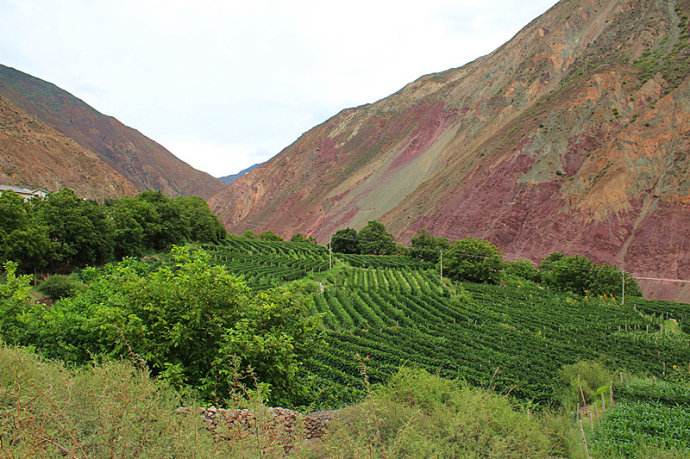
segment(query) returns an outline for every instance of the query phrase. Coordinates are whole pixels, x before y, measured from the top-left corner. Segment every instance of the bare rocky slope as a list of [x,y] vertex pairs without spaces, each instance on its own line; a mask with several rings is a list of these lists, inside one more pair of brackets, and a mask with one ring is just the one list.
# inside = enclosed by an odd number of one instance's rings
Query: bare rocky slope
[[[9,67],[0,65],[0,95],[37,120],[73,140],[85,149],[89,150],[130,182],[136,190],[156,189],[170,195],[196,195],[207,198],[222,188],[222,182],[206,173],[196,170],[176,157],[162,146],[112,117],[100,113],[76,97],[54,85]],[[90,182],[89,194],[99,193],[96,188],[104,185],[98,182]],[[23,171],[25,177],[31,178],[31,168]],[[56,176],[60,179],[64,170],[55,170]],[[43,166],[50,166],[45,160]]]
[[[494,52],[460,68],[425,76],[375,103],[343,111],[308,132],[266,164],[234,182],[209,200],[228,228],[235,231],[271,229],[287,237],[295,232],[312,234],[322,241],[344,226],[361,227],[367,220],[380,219],[403,241],[422,228],[454,239],[473,235],[496,242],[510,258],[524,257],[536,260],[555,250],[588,255],[598,261],[613,262],[638,275],[690,280],[690,0],[563,0]],[[690,299],[690,291],[683,292],[677,284],[653,282],[644,286],[652,296]]]
[[89,150],[32,117],[11,103],[5,98],[0,96],[0,183],[40,187],[53,192],[65,187],[73,188],[80,196],[98,200],[132,194],[136,192],[135,187],[123,176]]

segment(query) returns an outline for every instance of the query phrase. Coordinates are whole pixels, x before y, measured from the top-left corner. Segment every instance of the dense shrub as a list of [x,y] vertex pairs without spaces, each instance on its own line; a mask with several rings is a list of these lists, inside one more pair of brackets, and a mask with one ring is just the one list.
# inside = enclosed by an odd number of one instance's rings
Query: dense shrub
[[613,380],[611,373],[599,363],[591,361],[580,361],[574,364],[565,366],[561,369],[559,374],[563,386],[561,390],[561,400],[563,404],[567,406],[578,405],[585,405],[591,403],[595,397],[604,392],[607,396]]
[[396,253],[397,249],[393,236],[388,232],[383,224],[377,221],[369,221],[367,225],[358,232],[357,236],[359,253],[374,255],[392,255]]
[[85,265],[98,265],[111,260],[131,256],[139,256],[148,251],[168,250],[172,245],[187,242],[214,242],[225,238],[225,230],[202,199],[194,197],[169,198],[159,192],[147,191],[138,196],[119,199],[102,204],[81,199],[71,190],[65,189],[55,193],[51,193],[44,199],[36,199],[26,202],[15,193],[7,192],[0,194],[0,262],[11,260],[18,262],[21,272],[69,272]]
[[484,390],[466,387],[452,381],[445,380],[421,370],[401,369],[386,385],[377,389],[361,403],[344,409],[329,430],[330,434],[320,447],[319,456],[339,458],[380,457],[412,458],[429,457],[542,458],[550,457],[550,442],[540,429],[539,422],[525,413],[514,410],[506,398]]
[[558,253],[553,253],[543,260],[540,269],[544,282],[552,288],[579,294],[618,296],[622,295],[622,280],[625,275],[625,285],[626,295],[635,296],[641,296],[642,294],[638,284],[628,273],[624,273],[614,266],[604,264],[598,265],[593,263],[585,257],[579,256],[568,256]]
[[20,321],[20,317],[32,308],[31,297],[31,277],[26,275],[22,276],[17,274],[17,264],[13,262],[6,262],[4,266],[4,272],[0,277],[0,342],[3,341],[11,343],[16,343],[25,334],[23,325]]
[[541,282],[541,273],[530,260],[519,259],[514,261],[504,262],[503,271],[506,275],[522,278],[534,282]]
[[451,245],[444,260],[444,271],[448,277],[457,280],[484,283],[498,283],[502,266],[502,260],[500,252],[494,245],[487,241],[473,238],[468,238],[456,242]]
[[412,238],[409,250],[409,256],[418,259],[435,263],[438,262],[440,253],[443,250],[447,250],[449,246],[449,242],[446,238],[436,237],[425,231],[420,231]]
[[233,381],[245,378],[252,384],[254,378],[271,386],[273,399],[280,402],[298,396],[301,386],[295,382],[303,358],[308,354],[315,336],[315,319],[308,316],[309,302],[306,296],[286,288],[252,293],[241,278],[228,273],[224,267],[214,266],[206,252],[183,247],[172,250],[172,266],[164,265],[152,270],[145,264],[131,260],[108,266],[82,291],[74,297],[61,300],[48,309],[37,305],[21,316],[21,332],[15,342],[34,346],[46,356],[80,364],[102,357],[126,357],[144,361],[153,373],[177,386],[193,386],[205,399],[218,400],[228,396],[232,389]]
[[358,235],[357,231],[351,228],[344,228],[346,229],[339,230],[332,236],[330,244],[333,251],[338,253],[353,254],[357,254],[360,250],[358,240]]
[[151,380],[147,373],[127,363],[111,363],[77,371],[68,371],[61,364],[44,361],[25,351],[1,346],[0,351],[0,457],[192,457],[226,457],[224,445],[215,443],[198,416],[176,414],[175,410],[182,401],[173,390]]
[[83,285],[83,284],[73,277],[65,275],[53,275],[49,277],[38,286],[39,291],[52,300],[57,300],[68,297],[74,296]]

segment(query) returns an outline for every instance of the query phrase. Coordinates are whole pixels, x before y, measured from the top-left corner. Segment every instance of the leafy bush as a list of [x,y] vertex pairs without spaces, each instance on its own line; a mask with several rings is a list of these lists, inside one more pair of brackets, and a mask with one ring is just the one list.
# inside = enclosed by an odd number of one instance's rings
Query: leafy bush
[[440,251],[447,250],[449,246],[449,242],[446,238],[436,237],[425,231],[420,231],[412,238],[409,250],[409,256],[425,261],[437,263],[439,259]]
[[565,256],[559,253],[553,253],[543,260],[540,268],[542,277],[545,283],[553,288],[583,295],[587,294],[613,296],[620,296],[622,292],[622,280],[625,275],[625,283],[626,295],[633,296],[643,296],[638,284],[628,273],[624,273],[614,266],[604,264],[596,265],[584,256]]
[[452,244],[447,253],[447,257],[444,257],[444,271],[448,277],[458,280],[482,283],[498,283],[502,266],[502,260],[500,252],[494,245],[487,241],[473,238],[468,238]]
[[83,286],[83,284],[73,277],[64,275],[53,275],[49,277],[38,286],[38,290],[49,298],[54,301],[64,298],[74,296]]
[[228,273],[224,267],[214,266],[206,252],[185,247],[172,250],[172,266],[162,266],[152,271],[143,263],[130,260],[109,266],[85,289],[73,298],[63,299],[50,308],[37,307],[21,318],[24,327],[22,343],[33,345],[47,356],[81,364],[99,356],[133,358],[145,361],[153,373],[177,386],[192,385],[205,399],[218,400],[228,396],[232,389],[233,379],[252,378],[271,385],[273,400],[280,401],[299,396],[300,385],[295,383],[302,359],[312,347],[312,342],[315,337],[316,319],[308,317],[309,302],[306,296],[286,288],[252,292],[241,278]]
[[32,307],[30,300],[31,290],[31,277],[17,275],[17,264],[13,262],[6,262],[4,266],[4,276],[0,276],[0,340],[10,343],[17,343],[23,333],[23,327],[18,318]]
[[317,244],[317,243],[316,239],[312,236],[304,236],[306,235],[299,233],[295,233],[290,240],[291,242],[295,242],[308,243]]
[[525,413],[514,410],[506,398],[484,390],[469,388],[422,371],[402,368],[385,386],[376,389],[361,403],[344,409],[331,425],[324,444],[315,446],[320,457],[348,458],[369,457],[397,457],[401,458],[436,457],[533,458],[550,457],[551,442],[540,430],[539,423]]
[[215,443],[198,416],[177,414],[175,410],[182,401],[173,390],[151,380],[147,373],[123,362],[115,362],[77,371],[69,371],[59,364],[44,361],[24,350],[0,347],[0,444],[0,457],[189,457],[192,451],[196,457],[227,457],[222,444]]
[[357,236],[359,253],[375,255],[392,255],[396,253],[397,249],[393,236],[388,232],[383,224],[377,221],[369,221],[365,227],[360,230]]
[[339,230],[332,236],[330,244],[333,251],[338,253],[353,254],[358,254],[360,251],[358,240],[358,235],[357,231],[351,228],[344,228],[346,229]]
[[202,199],[190,196],[170,198],[159,192],[147,191],[135,197],[127,197],[102,204],[81,199],[72,190],[64,189],[58,192],[51,193],[44,199],[35,199],[26,203],[16,193],[6,192],[0,196],[0,262],[16,261],[23,272],[70,272],[77,268],[89,265],[98,265],[128,256],[139,256],[150,250],[168,250],[172,245],[187,242],[218,242],[226,236],[224,228]]
[[541,279],[541,273],[530,260],[519,259],[513,261],[505,262],[503,268],[504,273],[509,276],[514,276],[534,282],[539,282]]
[[585,405],[591,403],[595,397],[604,393],[608,394],[613,380],[611,374],[600,363],[591,361],[580,361],[574,364],[564,366],[559,373],[561,381],[564,385],[562,389],[562,403],[567,406],[572,405]]

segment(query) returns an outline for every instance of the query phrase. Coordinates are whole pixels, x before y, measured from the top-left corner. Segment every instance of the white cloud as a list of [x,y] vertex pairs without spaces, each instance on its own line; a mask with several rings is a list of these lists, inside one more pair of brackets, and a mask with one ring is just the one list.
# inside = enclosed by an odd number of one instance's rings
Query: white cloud
[[107,114],[111,114],[162,143],[190,164],[216,175],[225,175],[276,153],[308,129],[343,108],[383,98],[423,74],[455,67],[495,49],[556,0],[493,0],[427,0],[423,1],[359,0],[328,2],[309,0],[199,1],[123,0],[115,2],[27,0],[0,0],[1,62],[60,85]]

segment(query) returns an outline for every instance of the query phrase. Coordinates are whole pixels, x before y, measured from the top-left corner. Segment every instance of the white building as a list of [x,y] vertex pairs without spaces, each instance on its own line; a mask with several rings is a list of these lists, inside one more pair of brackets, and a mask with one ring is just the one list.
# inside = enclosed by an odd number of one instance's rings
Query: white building
[[15,186],[7,185],[0,185],[0,194],[6,191],[10,191],[14,192],[18,194],[26,200],[29,200],[33,198],[44,198],[47,194],[47,192],[42,190],[36,189],[32,189]]

